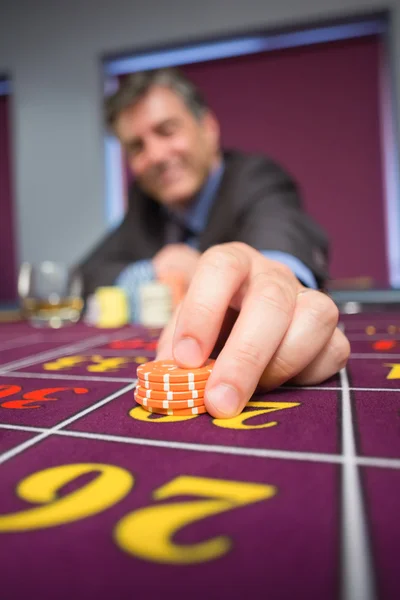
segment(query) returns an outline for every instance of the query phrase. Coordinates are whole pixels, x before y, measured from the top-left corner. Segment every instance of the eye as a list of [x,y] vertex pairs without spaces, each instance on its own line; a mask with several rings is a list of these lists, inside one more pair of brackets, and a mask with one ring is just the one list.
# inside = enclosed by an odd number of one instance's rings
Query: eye
[[136,141],[131,143],[126,146],[126,151],[129,157],[133,157],[138,155],[142,149],[143,145],[140,141]]
[[167,136],[172,135],[176,132],[178,128],[178,124],[174,121],[167,121],[160,125],[159,130],[160,135]]

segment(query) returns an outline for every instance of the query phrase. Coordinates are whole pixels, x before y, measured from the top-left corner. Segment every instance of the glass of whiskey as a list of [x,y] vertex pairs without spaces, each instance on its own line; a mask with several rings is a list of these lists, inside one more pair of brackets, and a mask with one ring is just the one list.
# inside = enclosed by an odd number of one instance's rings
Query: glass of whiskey
[[80,319],[84,303],[82,295],[82,280],[78,272],[74,271],[64,264],[50,261],[45,261],[35,265],[26,262],[21,265],[18,278],[18,293],[22,311],[24,318],[33,326],[39,328],[52,328],[56,329],[77,323]]

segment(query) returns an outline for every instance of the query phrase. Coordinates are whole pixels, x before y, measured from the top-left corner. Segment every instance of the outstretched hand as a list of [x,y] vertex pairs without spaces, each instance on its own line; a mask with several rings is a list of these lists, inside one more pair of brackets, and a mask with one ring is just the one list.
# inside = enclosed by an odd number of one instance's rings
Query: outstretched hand
[[[303,287],[288,267],[276,261],[270,260],[249,246],[236,242],[212,247],[199,258],[187,292],[176,311],[173,319],[164,330],[159,341],[157,359],[174,359],[181,367],[194,368],[203,364],[219,344],[223,343],[205,390],[205,403],[209,413],[218,418],[233,417],[241,412],[259,385],[269,391],[287,382],[298,385],[314,385],[320,383],[336,373],[346,365],[350,352],[350,343],[337,326],[339,314],[335,303],[324,293]],[[234,311],[236,316],[226,331],[227,321]]]

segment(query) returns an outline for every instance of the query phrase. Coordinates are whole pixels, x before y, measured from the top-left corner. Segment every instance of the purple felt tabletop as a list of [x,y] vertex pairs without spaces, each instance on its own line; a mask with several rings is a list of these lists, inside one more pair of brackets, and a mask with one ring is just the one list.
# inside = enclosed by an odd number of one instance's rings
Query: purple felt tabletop
[[216,419],[208,414],[174,418],[151,414],[133,401],[137,366],[153,358],[159,332],[133,326],[107,330],[80,324],[55,331],[34,329],[24,323],[0,324],[0,598],[4,600],[94,598],[98,600],[143,598],[242,599],[292,600],[297,597],[312,600],[365,599],[365,585],[371,599],[396,600],[400,597],[398,570],[400,530],[398,511],[400,504],[400,313],[343,315],[342,322],[351,345],[351,357],[345,370],[311,387],[284,386],[268,393],[256,393],[239,416],[229,420]]

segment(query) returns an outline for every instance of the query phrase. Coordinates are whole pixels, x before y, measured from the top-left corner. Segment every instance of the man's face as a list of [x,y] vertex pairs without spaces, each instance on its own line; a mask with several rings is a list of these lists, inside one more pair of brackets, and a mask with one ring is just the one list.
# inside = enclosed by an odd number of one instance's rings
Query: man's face
[[129,164],[141,188],[154,199],[165,205],[176,206],[187,203],[200,189],[211,169],[217,163],[219,150],[219,129],[215,118],[208,112],[200,121],[194,117],[180,97],[168,88],[158,86],[153,88],[135,105],[124,110],[116,120],[115,131],[127,153]]

